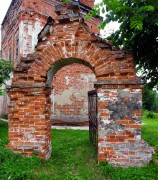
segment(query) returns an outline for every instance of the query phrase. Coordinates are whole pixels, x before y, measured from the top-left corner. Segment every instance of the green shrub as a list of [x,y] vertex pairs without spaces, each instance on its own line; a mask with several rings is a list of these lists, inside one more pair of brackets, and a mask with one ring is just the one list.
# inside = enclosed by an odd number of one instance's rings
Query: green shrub
[[13,68],[11,64],[11,61],[3,60],[5,59],[0,59],[0,96],[4,95],[5,93],[4,89],[1,87],[5,84],[6,80],[9,80],[10,78],[10,74],[13,70]]
[[153,111],[156,112],[158,108],[158,96],[157,92],[149,88],[148,88],[147,84],[143,89],[143,108],[149,111]]
[[7,121],[8,117],[8,114],[2,114],[0,117],[2,119],[6,119]]
[[154,111],[143,110],[143,117],[149,119],[154,119],[158,117],[157,113],[153,112]]
[[156,118],[156,114],[154,112],[150,111],[148,111],[147,116],[147,118],[151,119],[155,119]]

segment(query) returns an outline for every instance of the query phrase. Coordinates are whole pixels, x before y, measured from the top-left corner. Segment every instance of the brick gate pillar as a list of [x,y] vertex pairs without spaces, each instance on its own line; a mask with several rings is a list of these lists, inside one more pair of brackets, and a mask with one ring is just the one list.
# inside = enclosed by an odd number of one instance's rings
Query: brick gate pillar
[[11,149],[15,152],[18,152],[30,156],[33,154],[40,156],[44,159],[49,159],[51,152],[51,135],[50,112],[50,105],[51,107],[50,96],[51,88],[47,87],[44,85],[35,84],[31,85],[25,85],[13,85],[10,90],[9,95],[10,99],[9,114],[9,143],[7,147]]
[[111,164],[115,166],[120,166],[124,167],[133,166],[140,166],[144,164],[149,163],[151,159],[153,151],[152,148],[149,148],[147,143],[141,139],[141,122],[142,100],[142,88],[141,81],[125,82],[118,81],[112,82],[104,81],[106,82],[96,82],[95,85],[97,89],[98,97],[98,119],[99,123],[98,128],[98,161],[100,162],[106,160]]

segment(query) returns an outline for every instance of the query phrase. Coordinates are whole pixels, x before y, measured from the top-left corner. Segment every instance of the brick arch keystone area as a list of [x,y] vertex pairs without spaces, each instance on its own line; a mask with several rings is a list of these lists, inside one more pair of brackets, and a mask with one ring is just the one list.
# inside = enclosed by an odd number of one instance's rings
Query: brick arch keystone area
[[14,77],[12,80],[12,85],[9,92],[10,101],[9,112],[9,142],[8,147],[14,151],[30,156],[34,153],[44,159],[48,159],[51,154],[51,132],[50,115],[51,103],[50,96],[52,88],[48,80],[50,78],[49,73],[55,63],[59,61],[64,62],[69,61],[69,65],[76,59],[93,70],[96,76],[97,81],[94,83],[98,96],[98,162],[106,160],[111,164],[124,167],[133,166],[140,166],[150,162],[153,151],[141,138],[141,127],[142,81],[135,75],[134,62],[132,54],[119,50],[112,46],[109,42],[101,40],[98,36],[96,36],[88,30],[88,26],[78,17],[71,19],[72,16],[66,19],[60,17],[63,15],[58,12],[58,19],[52,21],[53,23],[48,23],[42,31],[41,31],[38,44],[34,53],[30,54],[23,58],[14,71]]

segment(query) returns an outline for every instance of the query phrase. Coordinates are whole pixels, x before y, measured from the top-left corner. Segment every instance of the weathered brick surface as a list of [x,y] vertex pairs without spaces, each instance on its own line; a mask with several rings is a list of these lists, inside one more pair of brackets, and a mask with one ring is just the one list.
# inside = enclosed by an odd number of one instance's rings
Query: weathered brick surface
[[54,10],[54,6],[59,3],[53,0],[51,4],[46,1],[38,0],[14,0],[16,1],[12,1],[9,11],[8,11],[4,20],[2,24],[2,57],[6,59],[10,57],[9,52],[11,47],[11,60],[14,60],[15,65],[17,60],[16,57],[16,43],[15,41],[17,37],[19,40],[18,61],[20,61],[20,57],[26,56],[29,53],[33,52],[36,44],[37,44],[37,36],[39,32],[40,32],[44,25],[48,16],[55,16]]
[[52,89],[52,80],[56,72],[65,65],[69,65],[75,62],[85,65],[93,71],[96,77],[97,82],[95,84],[98,95],[98,119],[99,123],[98,132],[98,161],[106,160],[113,165],[126,167],[131,166],[140,166],[147,163],[151,160],[152,150],[148,146],[141,138],[141,94],[142,82],[136,77],[134,69],[134,61],[131,54],[114,48],[109,42],[103,41],[90,32],[87,26],[79,15],[73,12],[78,10],[70,5],[62,7],[57,16],[53,25],[46,26],[41,32],[42,36],[36,48],[36,52],[28,55],[24,58],[14,71],[14,76],[12,86],[9,95],[11,99],[9,116],[10,120],[9,129],[9,143],[8,147],[16,151],[29,155],[34,151],[41,157],[45,159],[49,157],[51,152],[50,120],[51,110],[50,112],[51,104],[50,96]]
[[87,0],[89,1],[85,0],[81,0],[79,1],[89,7],[93,7],[94,3],[95,0]]
[[10,106],[9,113],[9,139],[10,143],[7,147],[12,149],[16,152],[20,152],[25,155],[32,155],[32,154],[34,150],[34,153],[43,158],[47,159],[50,157],[51,145],[51,141],[50,136],[51,136],[50,113],[50,100],[49,96],[50,94],[50,90],[46,88],[42,88],[42,87],[35,88],[36,84],[34,84],[34,88],[13,88],[10,92],[10,101],[12,102]]
[[152,149],[148,147],[147,143],[141,139],[141,110],[142,108],[141,89],[133,88],[129,87],[129,88],[116,87],[112,88],[111,86],[108,88],[103,88],[102,86],[98,88],[98,111],[99,109],[98,116],[99,120],[98,141],[98,160],[101,161],[105,159],[112,164],[116,166],[120,166],[124,167],[129,166],[140,166],[146,163],[150,162],[152,154]]
[[[12,1],[11,5],[2,24],[2,57],[8,60],[10,52],[11,49],[11,60],[14,60],[16,64],[15,53],[16,49],[15,44],[15,40],[18,36],[19,40],[19,56],[18,61],[20,61],[20,57],[26,56],[29,52],[30,53],[34,52],[35,47],[37,43],[37,36],[38,34],[42,29],[45,24],[48,17],[48,16],[52,16],[55,19],[57,16],[55,12],[55,6],[61,4],[61,2],[56,0],[16,0]],[[92,32],[97,33],[99,33],[98,28],[97,28],[100,21],[100,19],[98,18],[93,18],[87,22]],[[93,3],[88,1],[89,2],[82,2],[84,6],[84,4],[91,7]],[[81,13],[83,17],[84,17],[87,12],[82,8],[80,9],[82,9]]]
[[[19,25],[17,24],[19,24],[22,6],[22,1],[20,0],[18,0],[12,3],[12,8],[10,8],[10,13],[9,11],[5,18],[5,21],[3,21],[2,26],[2,58],[7,59],[9,56],[9,48],[15,46],[15,41],[13,40],[17,37],[19,29],[18,30]],[[13,58],[15,53],[15,49],[13,47],[11,50],[12,58]],[[16,9],[16,11],[13,10]]]
[[[55,12],[55,6],[61,4],[61,2],[56,0],[15,0],[13,1],[12,1],[11,5],[2,24],[2,57],[5,59],[9,59],[13,60],[14,67],[18,62],[20,62],[22,57],[26,57],[28,53],[31,53],[35,51],[35,47],[37,43],[37,37],[39,33],[43,28],[47,20],[48,16],[52,16],[55,20],[57,16]],[[98,34],[99,32],[98,28],[97,28],[100,21],[100,19],[98,18],[93,18],[87,22],[90,28],[90,31]],[[84,17],[87,12],[90,8],[88,6],[92,7],[91,6],[92,3],[88,4],[89,1],[86,2],[82,2],[82,4],[80,4],[81,12],[82,17]],[[6,97],[2,97],[2,103],[3,111],[0,111],[0,116],[2,113],[7,114],[7,102]],[[16,39],[18,39],[18,51],[16,54]],[[86,5],[87,7],[83,7]]]

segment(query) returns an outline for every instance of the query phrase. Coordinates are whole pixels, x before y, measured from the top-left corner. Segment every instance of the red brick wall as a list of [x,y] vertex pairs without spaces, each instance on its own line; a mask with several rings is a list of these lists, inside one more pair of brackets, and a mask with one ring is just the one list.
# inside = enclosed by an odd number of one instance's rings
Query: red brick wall
[[17,36],[18,28],[19,30],[19,25],[21,14],[22,6],[22,2],[21,0],[17,0],[15,4],[15,1],[12,5],[12,9],[9,9],[8,13],[6,15],[4,22],[2,24],[2,54],[2,58],[7,59],[8,59],[9,55],[9,50],[11,47],[12,59],[14,59],[15,41],[15,37]]
[[94,3],[95,0],[80,0],[80,2],[90,7],[93,7]]
[[[6,59],[8,59],[9,55],[9,50],[11,47],[11,59],[15,61],[15,39],[18,35],[19,37],[19,58],[33,52],[36,44],[37,42],[37,36],[40,31],[41,31],[45,24],[48,16],[52,16],[54,19],[56,18],[55,7],[56,4],[59,4],[59,2],[54,0],[21,0],[16,0],[12,5],[12,6],[7,13],[3,23],[2,26],[2,57]],[[100,21],[101,20],[93,18],[86,23],[89,25],[90,31],[95,33],[99,33],[98,26],[98,25]],[[93,5],[94,1],[80,1],[84,4],[91,7]],[[28,29],[30,29],[30,34]]]
[[95,75],[94,74],[90,68],[83,65],[77,64],[73,64],[64,67],[59,70],[54,77],[53,80],[54,93],[52,95],[52,123],[55,124],[66,124],[81,125],[88,124],[88,91],[94,89],[94,81],[96,81]]
[[59,2],[58,2],[54,0],[55,1],[43,0],[45,1],[41,0],[24,0],[23,3],[23,7],[26,8],[24,9],[28,11],[29,9],[31,15],[31,11],[32,12],[34,16],[35,14],[33,13],[37,13],[38,17],[41,18],[43,16],[47,16],[45,17],[51,16],[55,18],[56,15],[54,11],[55,9],[55,5],[59,4]]
[[51,1],[51,3],[45,0],[46,1],[38,0],[25,0],[22,5],[24,8],[20,23],[19,24],[19,40],[21,45],[23,46],[19,47],[19,58],[25,56],[29,53],[33,52],[37,43],[37,37],[40,32],[46,23],[48,16],[51,16],[55,18],[56,15],[54,11],[54,8],[57,3],[57,1]]
[[[32,53],[35,49],[35,47],[37,43],[37,36],[38,34],[44,26],[47,20],[47,16],[52,16],[55,20],[56,16],[56,13],[54,12],[55,8],[55,5],[59,3],[58,1],[48,0],[42,1],[44,0],[16,0],[12,5],[11,9],[9,9],[9,10],[4,21],[2,25],[2,56],[5,60],[9,58],[9,51],[11,47],[11,60],[14,60],[13,64],[16,65],[20,59],[20,58],[25,56],[29,53]],[[97,27],[99,23],[99,19],[98,19],[93,18],[86,23],[90,26],[89,27],[91,32],[98,33],[98,29]],[[15,50],[16,52],[15,41],[16,37],[19,37],[19,47],[18,52],[19,58],[17,61],[15,58]],[[93,2],[91,1],[81,1],[82,3],[87,5],[91,7]],[[6,99],[4,102],[4,107],[6,107]]]

